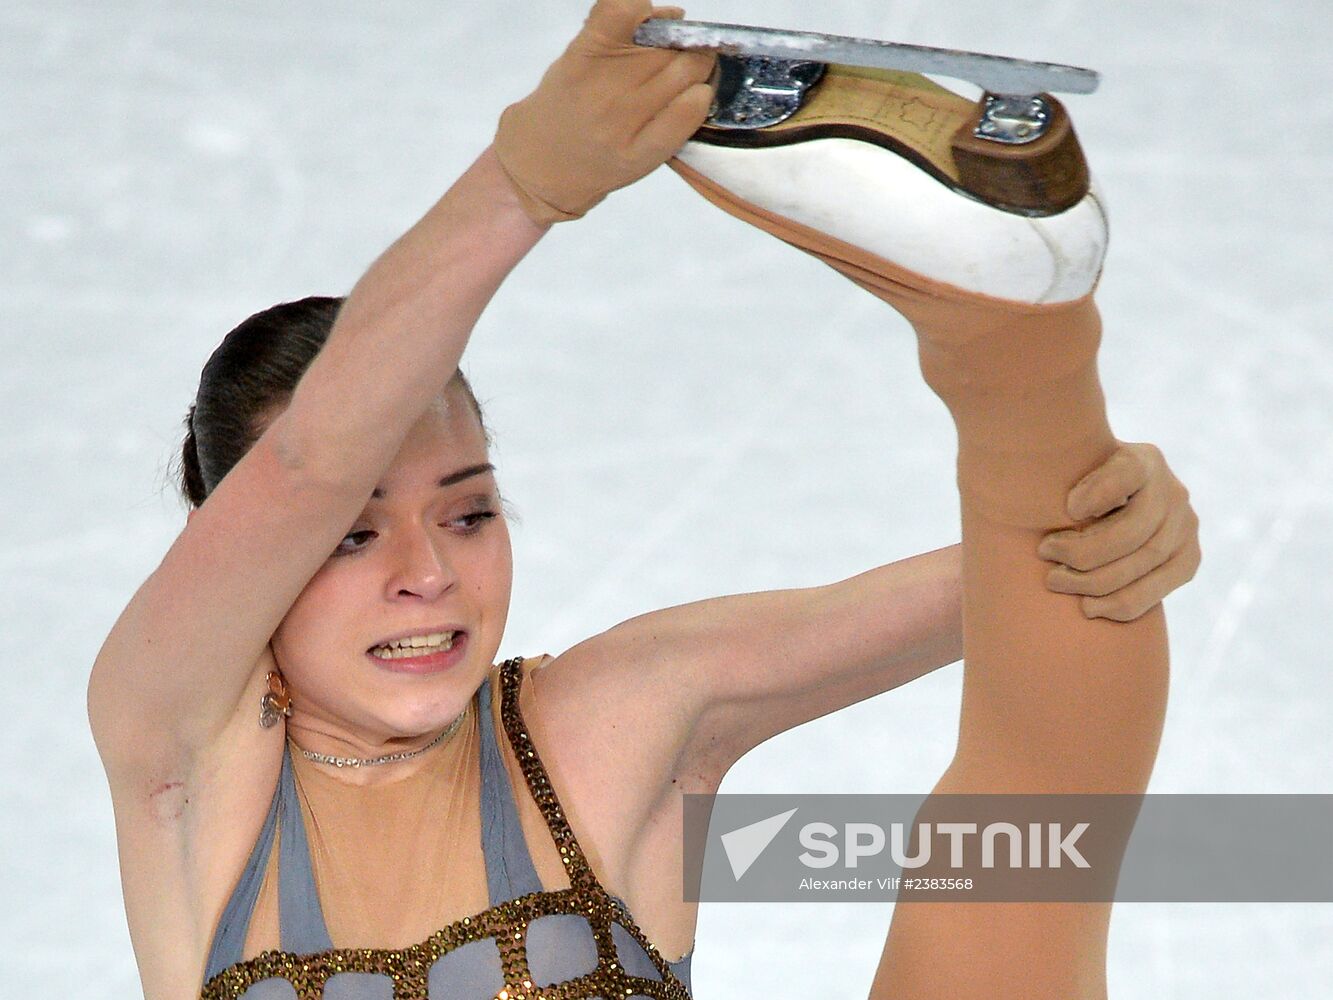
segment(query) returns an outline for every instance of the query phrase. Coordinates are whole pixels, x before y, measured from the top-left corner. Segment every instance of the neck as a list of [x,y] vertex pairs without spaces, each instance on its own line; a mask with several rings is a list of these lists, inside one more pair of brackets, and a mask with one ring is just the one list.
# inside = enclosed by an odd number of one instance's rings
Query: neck
[[431,764],[440,755],[448,752],[450,746],[458,743],[468,724],[470,701],[458,716],[444,727],[409,737],[388,737],[376,740],[353,734],[336,732],[316,720],[299,719],[295,714],[288,722],[287,737],[293,745],[293,758],[308,762],[311,768],[330,775],[348,784],[365,785],[394,783],[410,777]]

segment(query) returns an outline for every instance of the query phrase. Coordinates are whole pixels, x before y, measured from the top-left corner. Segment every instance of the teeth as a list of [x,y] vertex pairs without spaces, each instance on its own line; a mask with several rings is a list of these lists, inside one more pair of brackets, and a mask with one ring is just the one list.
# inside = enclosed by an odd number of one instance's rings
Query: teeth
[[419,636],[414,636],[387,644],[373,647],[371,653],[381,659],[395,659],[423,655],[451,648],[455,632],[442,632]]

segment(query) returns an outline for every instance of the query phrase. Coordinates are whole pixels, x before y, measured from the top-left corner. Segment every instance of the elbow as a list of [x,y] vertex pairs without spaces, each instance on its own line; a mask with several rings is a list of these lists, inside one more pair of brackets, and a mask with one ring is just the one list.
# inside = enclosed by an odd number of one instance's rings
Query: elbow
[[346,464],[347,450],[342,441],[330,441],[328,427],[313,428],[290,404],[265,429],[253,450],[264,452],[267,464],[273,474],[280,475],[291,485],[294,493],[312,498],[336,497],[364,503],[374,483],[362,483],[364,473],[354,473]]

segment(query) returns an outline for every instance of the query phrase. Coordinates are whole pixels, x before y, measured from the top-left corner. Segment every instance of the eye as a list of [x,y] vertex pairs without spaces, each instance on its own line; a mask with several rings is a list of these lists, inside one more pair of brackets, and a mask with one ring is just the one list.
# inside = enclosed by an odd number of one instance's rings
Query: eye
[[494,511],[477,511],[462,516],[454,521],[449,523],[463,525],[460,529],[461,533],[470,534],[480,530],[484,522],[497,516]]
[[359,545],[355,548],[346,548],[345,543],[350,539],[355,539],[360,537],[373,535],[374,531],[364,530],[352,532],[346,535],[335,549],[334,554],[339,555],[358,551],[360,547]]

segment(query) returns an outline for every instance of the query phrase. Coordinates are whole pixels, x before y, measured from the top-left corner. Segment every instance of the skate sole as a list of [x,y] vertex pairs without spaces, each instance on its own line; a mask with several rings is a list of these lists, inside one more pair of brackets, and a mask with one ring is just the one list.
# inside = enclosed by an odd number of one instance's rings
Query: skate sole
[[822,80],[812,87],[803,106],[784,122],[758,129],[731,129],[705,125],[692,136],[693,141],[738,148],[776,147],[821,138],[849,138],[878,145],[906,159],[951,189],[1001,210],[1034,217],[1058,214],[1080,202],[1090,189],[1088,167],[1067,112],[1055,98],[1044,94],[1052,115],[1043,136],[1026,144],[1008,145],[972,135],[982,113],[982,101],[971,102],[918,74],[835,64],[829,64]]
[[[750,224],[819,259],[860,286],[900,307],[914,302],[945,299],[987,304],[989,308],[1020,312],[1039,311],[1068,305],[1090,295],[1100,269],[1099,263],[1085,261],[1075,287],[1054,298],[1048,294],[1056,282],[1039,282],[1037,287],[1046,286],[1047,292],[1033,292],[1031,298],[1016,298],[1007,293],[1008,280],[988,282],[986,287],[966,287],[951,280],[911,269],[846,240],[753,203],[706,176],[677,156],[668,161],[668,166],[705,199],[728,214]],[[1102,212],[1089,197],[1076,212]],[[976,280],[972,267],[950,272]],[[1044,222],[1015,220],[1024,229]],[[1051,248],[1056,241],[1043,239],[1043,244]],[[1104,244],[1095,253],[1099,260]]]

